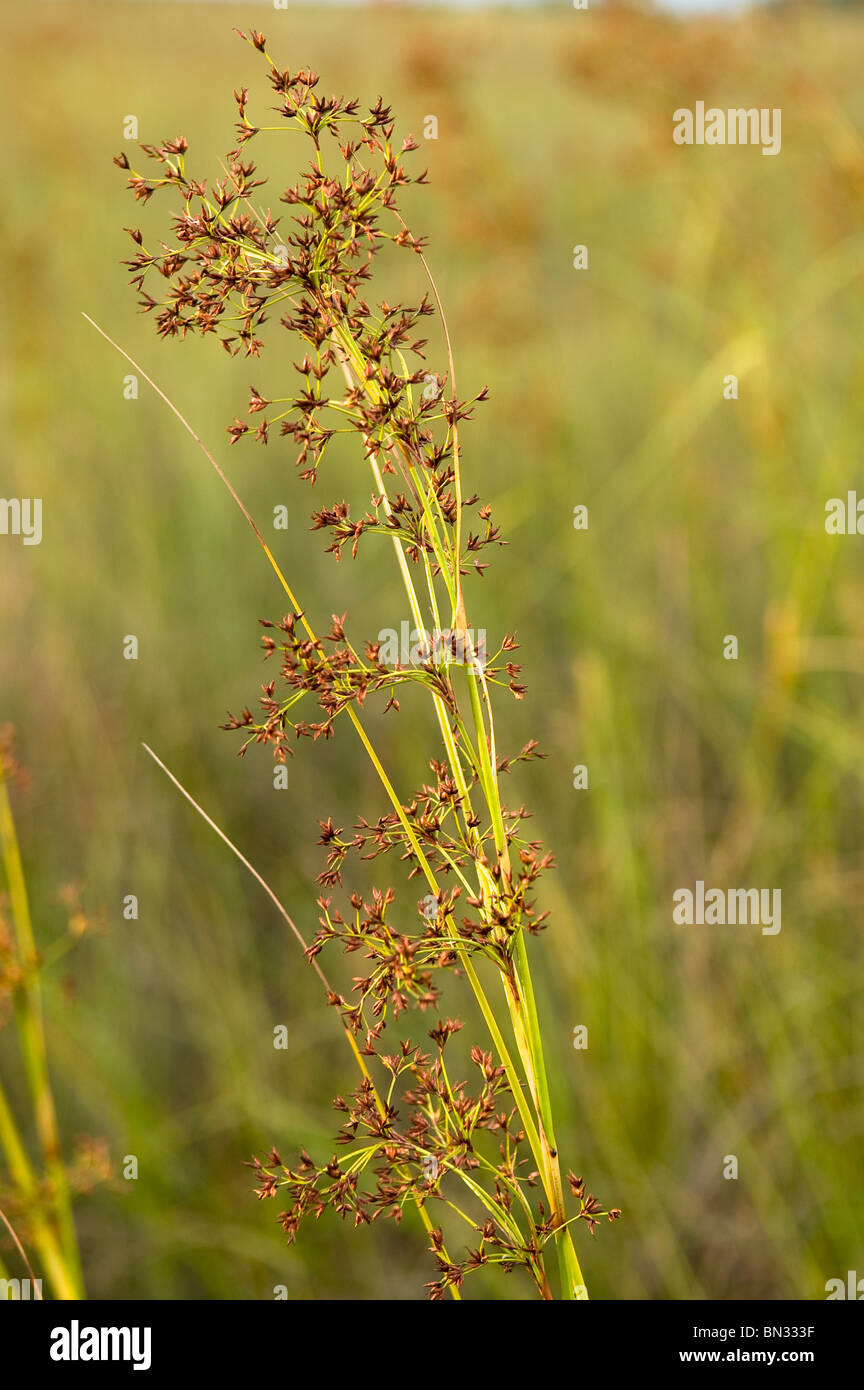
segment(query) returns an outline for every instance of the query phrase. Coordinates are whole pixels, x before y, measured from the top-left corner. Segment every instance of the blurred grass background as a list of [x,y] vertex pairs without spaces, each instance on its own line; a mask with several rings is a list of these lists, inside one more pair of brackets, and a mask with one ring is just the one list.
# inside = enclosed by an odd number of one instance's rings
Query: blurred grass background
[[[431,259],[450,317],[462,395],[490,386],[491,399],[465,433],[467,471],[510,542],[467,601],[473,625],[518,632],[529,692],[523,704],[501,700],[500,740],[508,751],[536,736],[549,759],[518,771],[506,799],[527,802],[559,868],[544,881],[552,926],[533,948],[563,1157],[624,1220],[579,1243],[593,1298],[813,1298],[863,1260],[861,1052],[863,542],[824,534],[824,502],[862,484],[864,15],[811,5],[772,15],[682,21],[621,10],[474,13],[81,3],[31,6],[2,16],[3,79],[16,96],[5,156],[2,495],[44,498],[43,544],[0,543],[0,706],[33,784],[13,793],[39,939],[45,947],[66,928],[60,888],[77,880],[94,927],[48,975],[49,1051],[64,1135],[103,1138],[118,1176],[124,1155],[138,1155],[139,1180],[101,1184],[77,1206],[89,1293],[102,1298],[268,1298],[283,1283],[292,1297],[415,1298],[431,1273],[417,1221],[355,1232],[328,1217],[286,1249],[273,1203],[255,1204],[244,1159],[270,1146],[328,1153],[338,1124],[329,1099],[355,1083],[336,1019],[265,898],[140,750],[148,740],[272,883],[307,935],[314,932],[317,818],[380,814],[378,786],[346,728],[327,746],[302,745],[280,793],[263,753],[241,762],[218,724],[259,689],[258,616],[279,617],[282,600],[241,519],[190,440],[142,382],[138,401],[123,400],[124,364],[80,317],[86,310],[142,362],[204,436],[259,520],[285,502],[295,522],[274,548],[318,623],[347,608],[364,635],[405,618],[384,549],[337,568],[308,531],[308,513],[353,487],[346,465],[306,491],[287,445],[227,450],[224,426],[297,354],[279,330],[264,364],[229,360],[214,343],[160,344],[126,286],[127,226],[166,227],[167,206],[135,207],[112,161],[131,113],[145,142],[185,133],[191,170],[211,179],[233,139],[233,87],[263,99],[261,64],[230,32],[233,24],[263,28],[282,66],[313,66],[325,89],[392,102],[402,134],[437,115],[439,140],[422,143],[431,183],[408,201],[412,229],[431,235]],[[783,153],[673,146],[671,112],[696,103],[783,108]],[[695,882],[783,889],[783,929],[672,927],[671,893]],[[409,703],[379,729],[398,786],[415,785],[428,724]],[[272,203],[294,175],[290,142],[263,144],[251,152],[273,179]],[[25,1113],[18,1055],[9,1026],[0,1033],[0,1067]],[[482,1274],[474,1295],[523,1296],[523,1286]],[[377,284],[379,297],[417,294],[407,280]],[[122,660],[124,634],[139,636],[140,660]],[[721,659],[725,634],[739,636],[740,660]],[[589,531],[571,529],[575,504],[589,506]],[[726,374],[740,376],[740,400],[722,400]],[[589,790],[571,788],[574,764],[589,766]],[[275,1024],[289,1025],[290,1050],[273,1050]],[[574,1025],[589,1026],[589,1050],[572,1049]],[[589,270],[571,269],[577,243],[589,246]],[[722,1179],[724,1155],[738,1155],[739,1180]],[[121,916],[128,893],[140,898],[138,921]]]

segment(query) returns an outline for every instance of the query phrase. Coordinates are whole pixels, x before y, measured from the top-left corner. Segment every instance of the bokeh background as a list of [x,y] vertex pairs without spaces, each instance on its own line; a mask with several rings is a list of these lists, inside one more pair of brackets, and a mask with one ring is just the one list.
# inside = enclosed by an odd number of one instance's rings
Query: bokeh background
[[[196,446],[143,383],[138,401],[123,399],[124,364],[80,316],[87,311],[157,378],[217,454],[256,517],[288,504],[293,528],[272,537],[316,621],[338,612],[406,617],[384,549],[337,568],[308,529],[308,512],[357,488],[347,458],[310,494],[296,477],[290,445],[228,449],[224,427],[298,355],[279,330],[263,365],[228,359],[214,341],[161,344],[126,286],[127,225],[166,226],[167,206],[135,207],[113,162],[129,113],[147,142],[185,133],[191,167],[210,179],[233,142],[233,87],[264,93],[260,60],[231,33],[234,24],[263,28],[282,66],[313,66],[326,89],[392,102],[403,134],[437,115],[439,139],[422,143],[431,185],[408,199],[409,222],[431,238],[430,258],[448,309],[463,395],[489,385],[491,398],[465,433],[465,467],[510,542],[468,594],[473,624],[519,634],[529,695],[500,703],[500,742],[512,751],[536,736],[549,759],[520,769],[508,797],[528,803],[559,867],[544,880],[551,927],[532,947],[564,1160],[625,1217],[579,1243],[594,1298],[824,1298],[825,1281],[863,1267],[861,1016],[864,540],[825,535],[824,501],[863,485],[864,11],[825,3],[692,17],[593,4],[587,13],[569,7],[451,10],[214,4],[36,4],[2,14],[4,89],[15,93],[4,145],[2,494],[44,498],[43,544],[0,539],[0,709],[31,782],[12,791],[46,975],[49,1054],[65,1139],[101,1142],[114,1172],[76,1207],[89,1294],[105,1298],[267,1298],[283,1283],[292,1298],[418,1298],[431,1269],[416,1220],[354,1232],[328,1216],[287,1249],[271,1202],[256,1204],[245,1159],[269,1146],[327,1154],[338,1123],[329,1098],[354,1084],[337,1020],[269,902],[140,749],[146,739],[269,879],[305,932],[314,931],[317,818],[380,814],[378,785],[346,727],[329,745],[302,745],[279,792],[265,753],[241,761],[219,722],[256,695],[262,671],[257,620],[283,611],[267,565]],[[783,153],[673,146],[671,111],[696,103],[783,108]],[[783,929],[673,927],[671,893],[695,882],[783,889]],[[431,728],[407,700],[398,721],[374,721],[397,785],[412,786]],[[0,1031],[0,1069],[30,1131],[13,1027]],[[277,195],[293,175],[294,145],[253,148]],[[420,292],[403,262],[378,292],[391,300]],[[523,1297],[522,1285],[482,1274],[473,1295]],[[66,952],[71,883],[89,925]],[[724,635],[739,636],[739,661],[722,660]],[[589,270],[572,269],[573,245],[589,246]],[[572,789],[573,765],[588,765],[589,790]],[[589,506],[588,532],[571,528],[577,503]],[[737,403],[721,395],[727,373],[741,379]],[[572,1049],[574,1025],[588,1025],[588,1051]],[[121,1179],[126,1154],[139,1157],[138,1181]],[[127,633],[139,636],[138,662],[122,659]],[[271,1045],[277,1023],[289,1028],[289,1050]],[[739,1180],[722,1178],[727,1154],[738,1156]],[[141,903],[137,922],[121,915],[129,893]],[[472,1016],[457,988],[447,1011]]]

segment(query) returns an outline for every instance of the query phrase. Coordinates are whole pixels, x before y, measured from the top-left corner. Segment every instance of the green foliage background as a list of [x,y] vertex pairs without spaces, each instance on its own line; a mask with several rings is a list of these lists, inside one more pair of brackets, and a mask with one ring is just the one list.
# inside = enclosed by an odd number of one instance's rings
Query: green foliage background
[[[500,738],[509,751],[536,736],[549,759],[518,771],[508,798],[527,802],[559,868],[545,880],[551,928],[533,947],[564,1161],[625,1216],[579,1246],[594,1298],[823,1298],[825,1280],[862,1266],[861,940],[864,621],[862,540],[824,534],[824,501],[860,487],[863,402],[864,21],[820,5],[726,22],[595,11],[446,13],[255,6],[32,5],[2,16],[4,82],[16,95],[4,156],[3,495],[44,498],[42,546],[0,540],[0,714],[18,727],[17,752],[34,779],[14,796],[40,942],[46,947],[66,926],[58,888],[78,879],[95,928],[48,975],[49,1048],[65,1134],[104,1137],[118,1174],[125,1154],[139,1156],[139,1181],[105,1183],[77,1207],[89,1293],[104,1298],[268,1298],[283,1283],[292,1297],[418,1297],[431,1269],[417,1220],[355,1232],[327,1218],[286,1249],[272,1203],[255,1204],[244,1159],[267,1148],[331,1150],[331,1096],[354,1084],[338,1022],[268,902],[140,750],[148,740],[267,876],[308,935],[314,931],[317,818],[377,817],[383,806],[371,771],[346,727],[331,744],[299,747],[286,792],[275,792],[265,754],[239,761],[220,721],[256,695],[261,669],[256,618],[283,612],[268,567],[196,448],[153,394],[123,400],[124,365],[80,317],[87,310],[156,377],[208,442],[258,519],[286,502],[297,523],[274,547],[318,623],[346,609],[365,636],[407,617],[384,549],[336,567],[307,527],[310,509],[357,491],[357,460],[340,459],[312,494],[296,478],[289,444],[228,449],[224,426],[245,409],[248,387],[283,380],[290,345],[279,329],[263,364],[228,359],[213,341],[160,344],[125,286],[126,226],[159,223],[158,199],[141,213],[111,163],[130,112],[147,142],[186,133],[190,168],[209,178],[233,142],[233,87],[262,91],[260,63],[231,33],[232,24],[261,26],[283,65],[315,67],[326,89],[392,102],[403,134],[438,116],[439,140],[422,143],[431,183],[408,201],[411,229],[431,235],[430,258],[450,315],[462,395],[489,385],[492,398],[465,432],[465,468],[510,542],[468,594],[470,620],[496,637],[517,630],[529,693],[522,704],[502,700]],[[783,153],[672,146],[671,111],[697,102],[783,108]],[[783,889],[783,929],[672,927],[671,893],[695,882]],[[377,726],[388,765],[404,791],[422,778],[426,719],[409,701]],[[293,145],[252,146],[277,195],[293,177]],[[24,1112],[19,1060],[9,1026],[0,1033],[0,1068]],[[414,297],[405,257],[379,295]],[[518,1298],[528,1290],[490,1276],[473,1293]],[[121,659],[125,633],[140,637],[138,663]],[[725,374],[740,375],[740,400],[721,399]],[[590,790],[571,789],[574,764],[588,764]],[[589,271],[571,269],[574,244],[589,246]],[[575,504],[589,506],[589,532],[571,529]],[[721,659],[726,633],[740,638],[738,663]],[[122,920],[125,894],[139,895],[139,921]],[[290,1051],[273,1050],[276,1023],[289,1025]],[[574,1025],[588,1025],[588,1052],[571,1048]],[[738,1155],[739,1180],[722,1179],[726,1154]],[[457,992],[447,1011],[471,1015]]]

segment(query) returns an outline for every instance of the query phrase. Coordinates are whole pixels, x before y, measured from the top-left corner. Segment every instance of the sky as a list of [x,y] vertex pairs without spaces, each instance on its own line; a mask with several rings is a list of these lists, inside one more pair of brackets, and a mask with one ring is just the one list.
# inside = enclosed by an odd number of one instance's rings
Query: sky
[[[747,8],[758,0],[653,0],[659,8],[680,14],[714,12],[734,13]],[[405,3],[418,4],[424,3],[449,5],[455,8],[482,7],[486,4],[504,4],[516,6],[522,4],[543,3],[543,0],[404,0]],[[305,3],[319,4],[334,3],[363,3],[363,0],[305,0]],[[211,0],[185,0],[185,3],[211,3]],[[132,0],[133,3],[146,3],[146,0]],[[241,0],[241,3],[252,3],[254,0]],[[567,0],[558,0],[558,4],[564,4]],[[224,4],[232,0],[222,0]],[[297,0],[302,4],[304,0]]]
[[[737,13],[759,2],[759,0],[654,0],[654,4],[666,11],[683,15],[713,12],[731,14]],[[487,5],[505,5],[515,7],[540,3],[549,3],[549,0],[401,0],[402,4],[440,6],[456,8],[481,8]],[[290,0],[291,3],[319,5],[330,4],[363,4],[368,0]],[[194,4],[211,4],[215,0],[176,0],[177,3]],[[239,3],[255,3],[260,5],[261,0],[239,0]],[[126,3],[148,3],[148,0],[126,0]],[[216,3],[238,3],[238,0],[216,0]],[[555,0],[559,6],[567,5],[568,0]]]
[[679,12],[716,11],[732,12],[747,7],[743,0],[656,0],[662,8]]

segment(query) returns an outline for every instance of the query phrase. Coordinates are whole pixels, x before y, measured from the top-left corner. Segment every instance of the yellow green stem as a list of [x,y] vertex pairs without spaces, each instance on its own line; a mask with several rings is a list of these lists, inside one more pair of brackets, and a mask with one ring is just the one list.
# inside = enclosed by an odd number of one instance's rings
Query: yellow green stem
[[52,1192],[63,1254],[75,1296],[84,1297],[83,1281],[70,1192],[60,1144],[58,1123],[48,1068],[37,953],[24,874],[6,782],[2,756],[0,756],[0,844],[11,905],[22,978],[14,993],[14,1009],[34,1111],[36,1127]]

